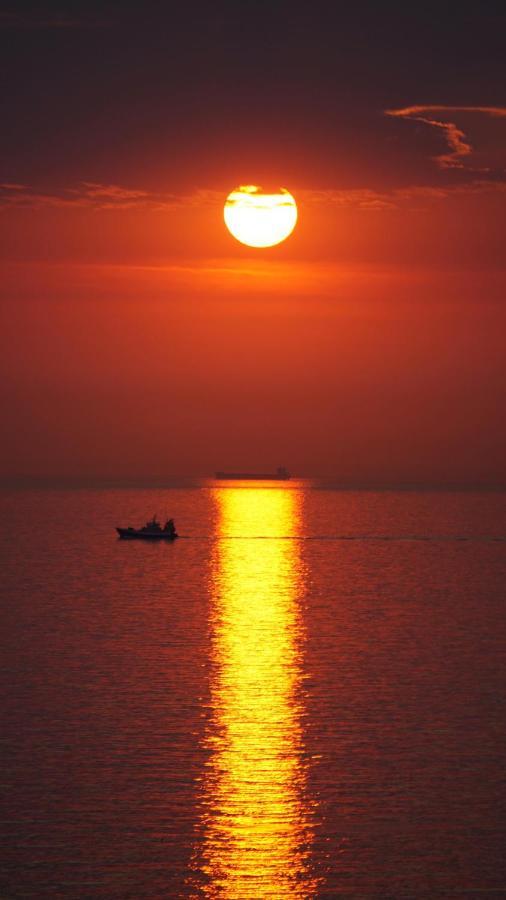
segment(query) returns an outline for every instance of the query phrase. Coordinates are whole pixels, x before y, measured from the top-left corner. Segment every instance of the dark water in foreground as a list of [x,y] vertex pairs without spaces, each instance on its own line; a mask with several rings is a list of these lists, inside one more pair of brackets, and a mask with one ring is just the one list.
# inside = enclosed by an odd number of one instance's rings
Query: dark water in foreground
[[[277,898],[498,896],[506,893],[504,850],[504,730],[506,511],[505,494],[337,492],[295,486],[210,489],[15,492],[2,494],[2,676],[0,689],[3,805],[0,897],[5,898]],[[173,515],[184,538],[173,545],[120,542],[114,537],[115,524],[139,524],[155,511]]]

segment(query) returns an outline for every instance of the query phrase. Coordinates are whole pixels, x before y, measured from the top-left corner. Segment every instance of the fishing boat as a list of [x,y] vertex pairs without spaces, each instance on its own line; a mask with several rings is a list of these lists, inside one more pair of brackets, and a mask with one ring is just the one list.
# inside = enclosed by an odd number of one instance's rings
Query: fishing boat
[[116,529],[120,538],[125,539],[159,540],[174,541],[178,536],[173,519],[168,519],[163,528],[154,515],[153,519],[149,520],[145,525],[138,529],[128,526],[127,528],[117,527]]

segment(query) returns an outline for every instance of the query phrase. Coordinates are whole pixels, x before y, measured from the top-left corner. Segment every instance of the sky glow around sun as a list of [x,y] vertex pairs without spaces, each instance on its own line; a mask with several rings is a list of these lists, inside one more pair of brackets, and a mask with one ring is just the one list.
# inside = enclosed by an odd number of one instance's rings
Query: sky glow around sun
[[226,225],[232,235],[243,244],[253,247],[261,248],[273,246],[282,242],[292,233],[297,221],[297,207],[294,197],[283,187],[274,192],[266,192],[258,185],[243,185],[232,191],[227,198],[224,209],[224,217]]

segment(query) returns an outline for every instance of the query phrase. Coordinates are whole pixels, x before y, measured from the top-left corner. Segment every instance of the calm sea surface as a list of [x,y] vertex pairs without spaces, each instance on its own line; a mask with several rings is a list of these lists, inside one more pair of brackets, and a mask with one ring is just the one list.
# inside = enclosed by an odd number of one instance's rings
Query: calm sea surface
[[[0,691],[3,807],[0,864],[1,898],[220,898],[246,900],[352,897],[363,898],[477,897],[506,895],[504,798],[506,495],[498,493],[342,492],[293,483],[280,487],[258,485],[162,490],[15,491],[1,494],[2,677]],[[155,512],[175,517],[182,539],[171,545],[118,541],[114,526],[142,523]]]

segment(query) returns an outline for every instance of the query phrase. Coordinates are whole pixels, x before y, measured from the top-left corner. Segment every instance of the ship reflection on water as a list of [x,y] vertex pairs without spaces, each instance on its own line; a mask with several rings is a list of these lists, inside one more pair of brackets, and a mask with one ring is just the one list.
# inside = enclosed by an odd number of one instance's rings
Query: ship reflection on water
[[196,862],[203,896],[241,900],[273,897],[308,898],[315,893],[316,885],[310,874],[311,813],[305,792],[305,772],[303,760],[302,627],[299,605],[302,582],[299,542],[275,537],[297,536],[300,526],[300,493],[285,489],[240,488],[216,490],[213,495],[219,511],[219,533],[213,561],[211,611],[212,641],[211,718],[206,737],[209,758],[203,778],[201,851]]

